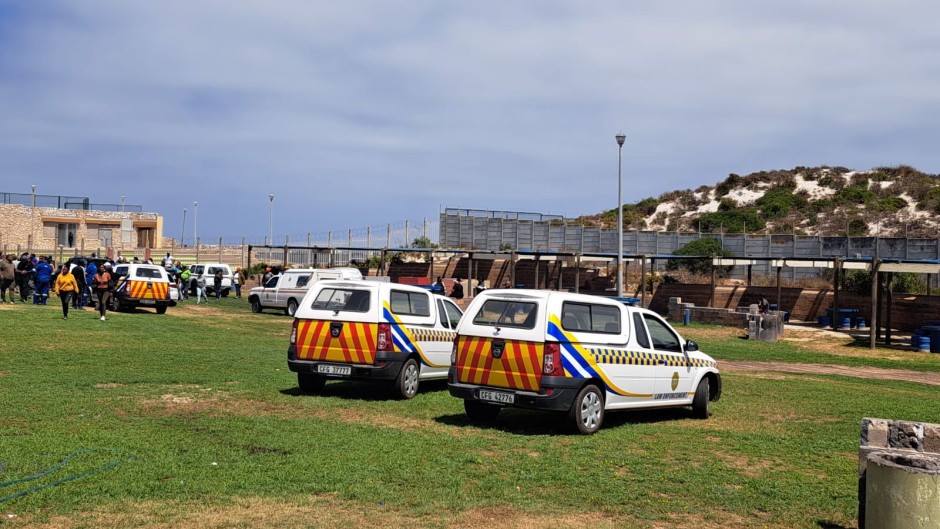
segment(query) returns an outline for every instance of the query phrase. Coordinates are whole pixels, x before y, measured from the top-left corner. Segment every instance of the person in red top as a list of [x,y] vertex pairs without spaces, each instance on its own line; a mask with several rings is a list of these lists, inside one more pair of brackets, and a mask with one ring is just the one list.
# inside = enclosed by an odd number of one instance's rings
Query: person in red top
[[98,270],[94,278],[94,282],[93,286],[97,296],[99,312],[101,321],[105,321],[105,317],[107,309],[107,305],[110,301],[112,286],[111,268],[110,263],[105,263]]

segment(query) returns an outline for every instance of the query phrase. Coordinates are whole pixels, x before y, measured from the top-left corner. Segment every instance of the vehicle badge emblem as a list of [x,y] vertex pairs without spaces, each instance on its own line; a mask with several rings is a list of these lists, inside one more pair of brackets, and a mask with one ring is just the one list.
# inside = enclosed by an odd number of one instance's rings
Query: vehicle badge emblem
[[673,391],[675,391],[678,385],[679,381],[679,377],[678,372],[674,372],[673,377],[672,375],[671,386]]
[[330,325],[330,333],[332,338],[337,338],[340,336],[342,329],[342,324],[339,324],[335,323]]
[[491,348],[493,358],[498,359],[502,357],[504,350],[505,342],[493,342],[492,345],[492,350]]

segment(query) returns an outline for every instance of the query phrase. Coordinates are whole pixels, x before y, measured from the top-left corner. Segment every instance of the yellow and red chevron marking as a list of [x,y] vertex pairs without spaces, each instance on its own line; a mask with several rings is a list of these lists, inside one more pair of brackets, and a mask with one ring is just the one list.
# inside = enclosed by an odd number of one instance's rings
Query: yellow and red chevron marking
[[129,281],[126,290],[130,298],[141,299],[147,299],[164,300],[168,298],[168,283],[164,283],[143,281]]
[[497,360],[492,353],[492,339],[475,337],[459,337],[457,347],[457,375],[460,382],[465,383],[531,391],[537,391],[540,387],[544,349],[544,344],[539,342],[505,341],[503,354]]
[[[378,325],[371,323],[345,322],[333,322],[321,320],[299,320],[297,328],[297,335],[296,346],[298,359],[360,364],[374,364],[375,355]],[[331,323],[341,323],[343,327],[341,333],[336,339],[331,336]]]

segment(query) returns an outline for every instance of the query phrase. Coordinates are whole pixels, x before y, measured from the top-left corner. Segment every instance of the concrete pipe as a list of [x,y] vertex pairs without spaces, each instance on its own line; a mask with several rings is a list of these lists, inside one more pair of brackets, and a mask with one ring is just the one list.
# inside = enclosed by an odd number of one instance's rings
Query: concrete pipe
[[867,460],[866,487],[865,529],[940,529],[940,455],[934,454],[887,452],[883,451],[870,453]]

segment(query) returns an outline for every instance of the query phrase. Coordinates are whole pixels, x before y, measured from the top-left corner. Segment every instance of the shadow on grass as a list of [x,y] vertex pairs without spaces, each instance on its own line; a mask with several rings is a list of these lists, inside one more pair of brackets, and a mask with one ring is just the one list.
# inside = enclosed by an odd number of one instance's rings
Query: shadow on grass
[[[451,426],[464,427],[472,427],[497,430],[512,434],[532,436],[541,435],[576,435],[577,431],[574,425],[568,423],[567,413],[504,408],[495,421],[474,423],[464,414],[443,415],[435,418],[437,422]],[[671,421],[692,419],[692,411],[686,407],[654,410],[634,410],[606,412],[601,430],[616,428],[631,424],[661,423]]]
[[[371,401],[379,401],[400,400],[400,396],[390,381],[367,382],[340,380],[331,380],[318,392],[311,394],[307,394],[301,391],[299,387],[295,387],[279,390],[282,395],[300,397],[333,397],[348,400]],[[419,386],[418,397],[422,394],[438,393],[447,389],[446,380],[437,380],[433,381],[422,381]]]
[[855,529],[856,526],[846,526],[829,522],[823,521],[818,521],[817,524],[821,529]]

